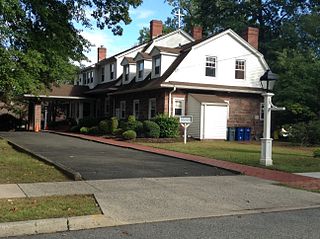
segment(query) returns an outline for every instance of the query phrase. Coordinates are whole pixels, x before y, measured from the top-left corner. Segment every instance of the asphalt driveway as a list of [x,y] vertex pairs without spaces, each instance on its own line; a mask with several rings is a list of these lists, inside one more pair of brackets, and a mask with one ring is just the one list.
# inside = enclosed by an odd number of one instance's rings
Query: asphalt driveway
[[90,180],[130,178],[171,177],[194,176],[212,176],[233,175],[233,172],[218,168],[204,165],[175,158],[163,156],[145,152],[92,142],[80,139],[64,136],[48,133],[18,132],[0,132],[0,136],[20,145],[29,150],[46,157],[46,158],[64,165],[80,173],[83,179]]

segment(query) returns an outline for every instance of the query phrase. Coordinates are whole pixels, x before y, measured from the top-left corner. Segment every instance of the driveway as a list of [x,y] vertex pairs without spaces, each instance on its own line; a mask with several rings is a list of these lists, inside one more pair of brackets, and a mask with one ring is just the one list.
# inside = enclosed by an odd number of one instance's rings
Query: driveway
[[80,173],[83,179],[88,180],[113,179],[126,178],[174,177],[191,176],[212,176],[233,175],[233,172],[218,168],[204,165],[175,158],[163,156],[145,152],[92,142],[80,139],[64,136],[48,133],[18,132],[0,132],[0,136],[49,159],[64,165]]

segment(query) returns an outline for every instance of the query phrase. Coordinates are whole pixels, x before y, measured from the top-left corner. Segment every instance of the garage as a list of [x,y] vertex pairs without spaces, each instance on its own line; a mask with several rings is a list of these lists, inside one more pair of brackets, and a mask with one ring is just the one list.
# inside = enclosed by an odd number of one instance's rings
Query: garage
[[193,123],[189,126],[188,133],[191,137],[202,139],[226,139],[228,112],[229,107],[228,102],[226,102],[220,98],[214,95],[194,94],[188,94],[188,114],[193,116]]

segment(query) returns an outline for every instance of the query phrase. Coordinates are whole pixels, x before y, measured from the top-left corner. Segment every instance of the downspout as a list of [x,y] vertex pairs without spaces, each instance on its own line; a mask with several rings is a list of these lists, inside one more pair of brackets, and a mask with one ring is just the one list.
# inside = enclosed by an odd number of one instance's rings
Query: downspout
[[168,108],[169,106],[168,112],[169,118],[171,115],[171,105],[172,99],[171,101],[172,97],[172,93],[176,91],[176,86],[174,86],[172,91],[169,92],[169,101]]

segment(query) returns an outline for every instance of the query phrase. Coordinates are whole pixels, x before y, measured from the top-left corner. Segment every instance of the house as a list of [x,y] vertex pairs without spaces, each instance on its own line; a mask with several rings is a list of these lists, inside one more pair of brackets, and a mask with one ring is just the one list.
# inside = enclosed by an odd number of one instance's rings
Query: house
[[124,119],[131,115],[135,115],[138,120],[150,119],[159,113],[166,113],[172,116],[193,115],[194,121],[189,128],[190,136],[200,139],[226,139],[226,127],[250,127],[252,136],[260,137],[262,132],[263,115],[261,114],[262,100],[261,94],[263,91],[259,79],[269,67],[263,56],[258,50],[258,29],[249,27],[242,37],[230,29],[209,37],[202,38],[202,27],[193,27],[191,36],[180,29],[165,35],[162,34],[162,22],[153,19],[150,23],[150,41],[133,47],[108,58],[106,48],[98,47],[98,62],[82,70],[75,80],[75,86],[85,89],[80,98],[70,101],[68,116],[78,119],[86,116],[97,117],[107,117],[116,116],[120,119]]

